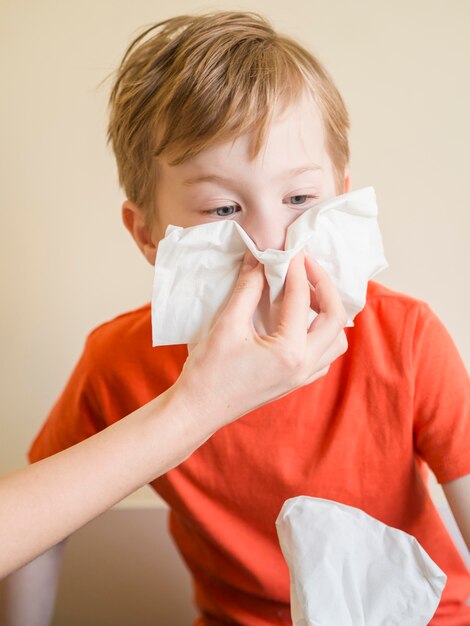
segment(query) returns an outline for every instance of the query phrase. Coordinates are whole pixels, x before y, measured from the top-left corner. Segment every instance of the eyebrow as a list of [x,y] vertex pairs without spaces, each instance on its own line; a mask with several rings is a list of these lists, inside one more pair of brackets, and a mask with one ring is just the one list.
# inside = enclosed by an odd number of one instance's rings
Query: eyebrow
[[[231,183],[235,182],[235,179],[230,177],[226,177],[214,174],[208,174],[192,177],[191,177],[183,181],[183,184],[188,186],[204,182],[214,182]],[[322,170],[321,166],[314,164],[309,164],[304,166],[288,170],[282,175],[286,178],[292,176],[297,176],[310,171],[320,171]]]
[[183,182],[184,185],[192,185],[203,182],[219,182],[230,183],[235,182],[233,178],[221,176],[213,174],[207,174],[209,175],[204,175],[192,177],[185,180]]
[[313,171],[321,171],[322,167],[316,164],[309,164],[307,165],[289,170],[286,172],[286,176],[293,176],[302,174],[306,172]]

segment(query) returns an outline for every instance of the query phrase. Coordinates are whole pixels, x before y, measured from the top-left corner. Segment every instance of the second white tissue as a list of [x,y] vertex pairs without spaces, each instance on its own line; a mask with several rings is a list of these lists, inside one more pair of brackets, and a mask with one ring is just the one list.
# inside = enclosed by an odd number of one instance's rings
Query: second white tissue
[[447,577],[427,554],[414,537],[402,531],[386,525],[359,509],[336,502],[319,498],[300,496],[285,502],[275,523],[282,551],[289,568],[291,584],[291,609],[293,626],[426,626],[436,611]]

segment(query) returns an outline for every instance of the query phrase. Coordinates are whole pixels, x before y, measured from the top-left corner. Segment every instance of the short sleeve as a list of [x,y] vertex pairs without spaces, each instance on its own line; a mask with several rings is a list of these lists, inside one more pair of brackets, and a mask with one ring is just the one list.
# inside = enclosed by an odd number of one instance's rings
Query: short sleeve
[[29,462],[35,462],[65,449],[95,434],[106,426],[97,402],[93,387],[94,371],[92,354],[89,338],[85,345],[84,350],[65,387],[32,444],[28,454]]
[[441,484],[470,473],[470,387],[468,374],[464,364],[447,330],[427,305],[423,304],[416,321],[412,350],[411,366],[414,371],[414,428],[415,446],[419,454],[429,466]]

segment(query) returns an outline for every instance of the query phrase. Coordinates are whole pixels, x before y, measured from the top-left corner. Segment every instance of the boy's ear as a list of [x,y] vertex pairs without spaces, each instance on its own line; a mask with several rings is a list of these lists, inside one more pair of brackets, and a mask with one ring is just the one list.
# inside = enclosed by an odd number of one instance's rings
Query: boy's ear
[[343,193],[349,193],[351,190],[351,177],[349,167],[346,167],[344,176],[343,189]]
[[145,221],[143,212],[136,204],[127,199],[122,206],[122,219],[125,226],[130,233],[139,248],[147,260],[151,265],[155,265],[156,251],[156,245],[152,239],[152,235]]

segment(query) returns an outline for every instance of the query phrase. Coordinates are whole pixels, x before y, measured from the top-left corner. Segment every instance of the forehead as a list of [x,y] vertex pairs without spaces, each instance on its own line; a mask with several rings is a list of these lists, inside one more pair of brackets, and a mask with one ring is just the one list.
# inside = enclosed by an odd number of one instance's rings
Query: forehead
[[299,156],[304,159],[305,157],[320,159],[325,151],[325,131],[322,116],[319,108],[313,97],[306,93],[298,101],[275,113],[264,144],[259,152],[264,153],[264,158],[279,156],[281,151],[286,159],[295,159]]
[[256,139],[255,133],[246,133],[225,142],[209,146],[194,156],[175,166],[171,166],[164,158],[161,162],[162,169],[168,172],[185,174],[210,169],[223,169],[246,166],[254,168],[273,169],[287,167],[293,168],[306,162],[316,163],[323,168],[327,160],[324,124],[320,110],[312,96],[305,94],[298,101],[283,108],[279,107],[274,111],[263,142],[257,154],[253,154],[253,143]]

